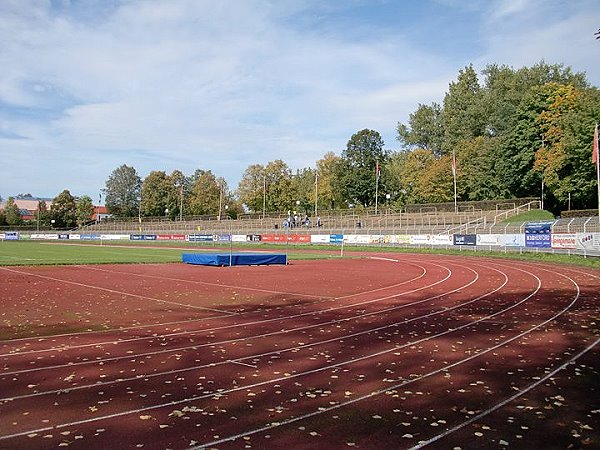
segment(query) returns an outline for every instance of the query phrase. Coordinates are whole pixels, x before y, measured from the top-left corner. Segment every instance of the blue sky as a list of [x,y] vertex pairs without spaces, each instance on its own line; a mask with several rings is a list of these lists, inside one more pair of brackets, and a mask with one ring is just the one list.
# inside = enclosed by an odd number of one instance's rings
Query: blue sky
[[0,7],[0,194],[3,198],[21,193],[53,197],[66,188],[74,195],[89,195],[96,201],[111,172],[123,163],[135,167],[142,178],[152,170],[181,170],[188,175],[201,168],[223,177],[234,190],[248,165],[282,159],[294,170],[313,166],[328,150],[340,154],[352,134],[367,127],[381,132],[388,150],[398,149],[395,130],[398,121],[404,122],[420,103],[440,102],[460,69],[471,63],[479,71],[491,62],[519,68],[540,62],[562,63],[586,74],[592,85],[600,86],[600,42],[593,38],[600,25],[600,15],[597,0],[387,0],[210,0],[1,0]]

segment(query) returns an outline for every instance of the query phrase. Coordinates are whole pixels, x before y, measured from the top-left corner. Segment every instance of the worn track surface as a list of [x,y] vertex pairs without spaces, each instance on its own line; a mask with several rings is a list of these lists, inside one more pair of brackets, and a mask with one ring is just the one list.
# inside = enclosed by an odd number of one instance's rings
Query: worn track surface
[[494,259],[388,254],[357,259],[298,261],[286,266],[208,267],[179,264],[0,268],[0,449],[72,448],[77,449],[139,448],[149,449],[214,448],[455,448],[600,448],[600,395],[600,272],[586,269]]

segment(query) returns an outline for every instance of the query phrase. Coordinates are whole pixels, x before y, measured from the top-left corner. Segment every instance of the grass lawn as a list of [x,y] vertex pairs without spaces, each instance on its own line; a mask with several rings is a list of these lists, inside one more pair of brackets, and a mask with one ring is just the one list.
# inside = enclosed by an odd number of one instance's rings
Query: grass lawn
[[521,213],[515,216],[510,217],[502,222],[504,224],[520,224],[524,222],[550,221],[554,220],[554,216],[550,212],[543,210],[532,210],[525,212]]
[[[140,263],[162,263],[181,262],[182,253],[195,251],[229,253],[229,245],[196,247],[167,248],[147,242],[145,246],[138,245],[108,244],[91,243],[82,244],[30,241],[0,241],[0,265],[8,266],[23,265],[54,265]],[[311,253],[290,251],[288,255],[290,260],[328,258],[328,255]],[[264,251],[268,248],[253,246],[247,247],[244,251]],[[283,253],[287,250],[283,245],[276,249],[272,248],[273,252]]]

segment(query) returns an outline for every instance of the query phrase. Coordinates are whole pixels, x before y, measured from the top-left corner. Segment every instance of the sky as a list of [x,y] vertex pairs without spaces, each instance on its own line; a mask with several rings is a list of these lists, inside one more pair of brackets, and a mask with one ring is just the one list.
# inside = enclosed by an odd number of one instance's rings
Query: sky
[[4,198],[24,193],[51,199],[67,188],[74,196],[89,195],[96,204],[111,172],[123,164],[134,167],[143,179],[153,170],[191,174],[197,169],[210,170],[234,191],[247,166],[283,159],[293,171],[312,166],[330,150],[340,156],[354,132],[367,128],[380,132],[388,151],[399,150],[395,129],[421,104],[441,103],[450,83],[458,77],[458,71],[471,63],[478,72],[491,63],[518,68],[538,63],[563,64],[586,74],[591,85],[600,86],[600,41],[593,36],[600,28],[600,9],[597,0],[133,0],[0,0],[0,195]]

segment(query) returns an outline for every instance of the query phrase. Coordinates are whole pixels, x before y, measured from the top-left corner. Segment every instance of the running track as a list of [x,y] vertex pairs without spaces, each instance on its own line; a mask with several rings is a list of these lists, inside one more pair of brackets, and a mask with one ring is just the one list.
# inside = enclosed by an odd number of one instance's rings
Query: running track
[[361,259],[298,261],[288,266],[216,268],[175,264],[153,265],[0,268],[0,332],[0,449],[74,448],[349,448],[596,448],[600,446],[599,304],[600,272],[586,269],[492,259],[389,254]]

